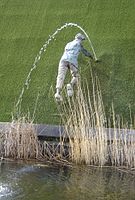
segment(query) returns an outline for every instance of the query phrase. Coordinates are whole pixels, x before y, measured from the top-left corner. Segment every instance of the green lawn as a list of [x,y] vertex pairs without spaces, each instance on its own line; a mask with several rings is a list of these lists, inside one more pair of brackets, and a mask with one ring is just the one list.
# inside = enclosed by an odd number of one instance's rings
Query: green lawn
[[[108,114],[113,101],[116,113],[128,118],[129,116],[129,107],[131,107],[132,113],[135,114],[135,26],[135,0],[58,0],[4,0],[0,0],[0,86],[0,121],[10,121],[14,106],[17,101],[27,76],[40,49],[48,38],[57,28],[62,26],[65,22],[74,22],[83,27],[92,40],[97,56],[103,61],[93,65],[93,71],[99,77],[106,111]],[[71,40],[76,33],[80,31],[76,28],[69,27],[58,34],[55,41],[50,44],[39,62],[36,70],[32,72],[30,87],[24,94],[22,104],[22,111],[27,114],[28,110],[32,114],[38,93],[39,97],[35,122],[42,123],[50,123],[54,124],[59,122],[57,107],[53,95],[53,90],[55,90],[55,84],[57,73],[58,63],[63,51],[66,42]],[[82,79],[87,77],[88,82],[90,79],[90,71],[86,66],[89,60],[80,55],[79,61]],[[89,43],[85,41],[84,46],[90,50]]]

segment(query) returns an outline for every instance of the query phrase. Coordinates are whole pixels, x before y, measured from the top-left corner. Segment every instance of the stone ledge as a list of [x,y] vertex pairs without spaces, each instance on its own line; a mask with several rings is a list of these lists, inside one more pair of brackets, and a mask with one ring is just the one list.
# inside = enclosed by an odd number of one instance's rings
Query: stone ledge
[[[39,138],[55,138],[64,137],[68,138],[69,137],[65,134],[64,127],[64,126],[53,125],[39,124],[32,124],[36,131]],[[129,139],[133,136],[134,139],[133,139],[135,142],[135,130],[131,129],[122,129],[106,128],[102,128],[100,131],[105,131],[107,135],[108,139],[109,140],[113,140],[114,136],[115,136],[116,139]],[[4,133],[9,131],[11,127],[14,127],[14,125],[13,123],[5,122],[0,122],[0,133]],[[95,129],[89,128],[88,130],[90,134],[95,135],[95,132],[100,130],[99,129]],[[27,128],[26,124],[25,125]],[[28,125],[29,127],[29,124]]]

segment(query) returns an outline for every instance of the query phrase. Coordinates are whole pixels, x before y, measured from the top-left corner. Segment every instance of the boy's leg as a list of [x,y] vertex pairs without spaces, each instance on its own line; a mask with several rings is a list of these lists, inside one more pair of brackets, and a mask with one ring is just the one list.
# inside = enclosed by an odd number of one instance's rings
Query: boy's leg
[[68,85],[67,83],[67,94],[70,98],[73,94],[73,87],[78,81],[78,71],[77,67],[73,66],[75,65],[70,64],[70,69],[72,77],[71,81]]
[[73,87],[76,83],[77,85],[79,75],[78,72],[78,68],[73,65],[70,66],[70,70],[72,77],[71,82],[70,82],[72,86]]
[[56,91],[55,98],[58,99],[58,98],[61,99],[63,98],[61,97],[60,92],[61,92],[65,77],[68,69],[67,64],[67,62],[63,61],[64,62],[60,62],[58,70],[58,73],[56,85]]

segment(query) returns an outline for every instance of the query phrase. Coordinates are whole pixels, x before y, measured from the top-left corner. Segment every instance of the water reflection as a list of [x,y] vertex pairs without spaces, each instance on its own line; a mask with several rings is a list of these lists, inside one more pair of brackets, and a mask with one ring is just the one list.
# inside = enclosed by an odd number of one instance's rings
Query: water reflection
[[86,199],[107,200],[128,200],[134,200],[135,194],[135,180],[133,176],[110,168],[101,169],[97,168],[79,167],[69,169],[65,167],[61,168],[57,167],[47,167],[49,166],[39,167],[38,165],[34,165],[11,163],[6,163],[1,166],[0,177],[0,200],[12,200],[10,199],[19,200],[35,200],[39,199],[40,200],[44,199],[50,200],[54,199],[63,200],[82,200]]
[[3,197],[7,197],[8,195],[12,195],[12,191],[10,187],[8,186],[10,185],[1,184],[0,187],[0,199]]

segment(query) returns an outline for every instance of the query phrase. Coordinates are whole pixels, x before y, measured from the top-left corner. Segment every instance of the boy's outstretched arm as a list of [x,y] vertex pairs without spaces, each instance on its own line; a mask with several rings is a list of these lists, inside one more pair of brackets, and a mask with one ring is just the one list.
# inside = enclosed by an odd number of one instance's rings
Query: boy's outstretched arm
[[84,55],[88,57],[89,57],[96,62],[102,62],[98,59],[95,59],[92,54],[88,51],[82,46],[81,45],[81,50]]
[[91,53],[88,51],[82,46],[81,45],[81,50],[84,55],[91,58],[92,59],[94,59]]

